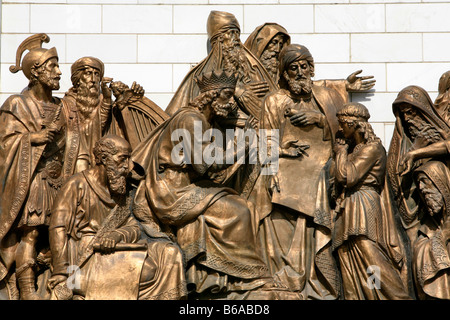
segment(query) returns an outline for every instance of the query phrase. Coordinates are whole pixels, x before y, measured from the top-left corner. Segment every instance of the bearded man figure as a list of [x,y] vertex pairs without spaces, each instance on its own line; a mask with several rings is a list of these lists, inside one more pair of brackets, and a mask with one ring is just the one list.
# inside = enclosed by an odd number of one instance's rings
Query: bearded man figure
[[[136,208],[142,208],[138,217],[143,221],[151,221],[160,226],[158,232],[164,232],[176,240],[185,255],[188,289],[194,298],[245,298],[248,292],[262,287],[271,281],[267,274],[267,268],[258,255],[255,241],[254,226],[255,222],[249,210],[247,201],[238,195],[236,191],[214,182],[213,176],[224,168],[232,165],[224,153],[220,153],[220,146],[213,141],[220,138],[211,139],[206,135],[213,130],[221,130],[220,124],[223,117],[227,117],[235,104],[233,98],[237,78],[233,75],[222,71],[206,73],[196,79],[201,93],[189,105],[182,108],[156,129],[133,152],[132,159],[146,170],[146,178],[139,186],[136,197]],[[233,157],[236,162],[237,151]]]
[[[21,299],[41,299],[36,292],[36,273],[38,250],[47,246],[46,233],[53,200],[62,184],[62,177],[65,133],[64,126],[64,116],[60,99],[52,96],[52,91],[59,89],[60,72],[56,48],[47,49],[41,48],[42,42],[49,42],[49,37],[45,34],[36,34],[24,40],[17,50],[16,59],[16,66],[11,66],[10,71],[14,73],[21,70],[29,80],[28,87],[23,90],[21,94],[10,96],[0,108],[0,175],[2,183],[0,190],[0,241],[1,245],[0,280],[6,277],[10,290],[9,299],[18,298],[14,292],[15,282],[14,274],[6,275],[15,261],[15,273],[19,286]],[[21,61],[22,54],[25,50],[29,51]]]
[[434,106],[429,94],[422,88],[417,86],[408,86],[400,91],[392,106],[396,120],[395,127],[388,154],[387,175],[398,208],[399,216],[409,240],[411,247],[417,238],[421,220],[425,213],[420,203],[420,195],[413,173],[416,168],[433,158],[438,160],[448,152],[445,141],[449,138],[450,126],[440,115]]
[[80,172],[91,167],[95,162],[92,150],[96,142],[107,132],[109,123],[111,122],[112,106],[111,90],[107,85],[112,79],[104,78],[104,65],[102,61],[94,57],[83,57],[74,62],[71,67],[71,81],[73,85],[64,96],[63,101],[65,111],[68,115],[67,120],[67,151],[65,161],[66,165],[64,173],[65,179],[68,179],[72,174]]
[[[125,139],[115,135],[106,135],[97,141],[93,151],[97,163],[94,167],[74,175],[63,187],[55,201],[49,228],[49,233],[53,271],[48,283],[57,299],[69,299],[73,295],[78,299],[96,300],[101,299],[180,299],[186,297],[186,290],[182,255],[178,246],[169,240],[149,238],[141,234],[141,227],[135,218],[132,209],[134,190],[127,178],[133,165],[130,161],[131,147]],[[71,269],[74,265],[78,268],[72,276],[77,277],[74,283],[67,282]]]
[[239,108],[235,110],[225,119],[229,126],[238,126],[243,127],[247,118],[251,116],[259,120],[263,100],[267,93],[274,90],[277,87],[259,60],[241,43],[240,36],[240,27],[239,23],[233,14],[219,11],[211,11],[207,21],[207,26],[208,40],[211,46],[211,49],[207,57],[203,60],[188,73],[180,85],[171,101],[165,110],[169,115],[173,115],[177,110],[187,105],[200,93],[194,79],[204,73],[210,72],[216,69],[238,74],[238,80],[234,96]]
[[[290,36],[285,28],[276,23],[266,23],[257,27],[249,36],[244,44],[260,61],[272,78],[273,82],[277,84],[280,76],[279,71],[279,66],[280,62],[279,57],[281,50],[286,46],[290,44],[291,40]],[[349,75],[345,80],[318,80],[313,83],[318,86],[325,86],[329,88],[334,89],[341,95],[345,102],[349,102],[349,92],[365,92],[369,90],[374,86],[376,81],[373,76],[358,76],[363,70],[359,70]]]
[[[292,44],[283,49],[280,55],[280,89],[270,94],[265,100],[260,128],[270,130],[279,130],[279,169],[271,175],[260,175],[248,200],[254,203],[259,229],[258,239],[264,259],[272,274],[287,291],[291,292],[292,299],[337,299],[340,292],[340,285],[338,271],[331,253],[331,213],[329,194],[329,168],[332,157],[332,147],[338,127],[336,112],[345,102],[335,90],[323,87],[315,86],[311,78],[314,74],[314,60],[308,49],[302,45]],[[269,135],[270,141],[275,138]]]
[[413,268],[415,281],[419,299],[450,299],[450,222],[449,218],[450,202],[450,171],[447,165],[440,161],[430,161],[416,169],[414,175],[421,194],[422,204],[426,208],[426,212],[422,221],[417,240],[413,245]]

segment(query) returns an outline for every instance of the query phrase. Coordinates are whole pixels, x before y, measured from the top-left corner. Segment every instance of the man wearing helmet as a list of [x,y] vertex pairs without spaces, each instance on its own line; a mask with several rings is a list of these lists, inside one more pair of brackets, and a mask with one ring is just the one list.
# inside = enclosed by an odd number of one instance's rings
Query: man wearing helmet
[[[10,71],[16,74],[20,69],[29,80],[28,86],[19,94],[10,96],[0,108],[0,175],[3,186],[0,190],[0,252],[1,256],[0,271],[0,279],[5,279],[9,284],[15,284],[14,276],[7,274],[15,261],[15,273],[19,286],[21,299],[39,299],[35,289],[35,271],[37,255],[38,236],[46,231],[50,210],[55,196],[62,183],[62,172],[65,136],[64,121],[60,100],[52,95],[52,91],[58,90],[61,73],[58,63],[58,56],[55,48],[47,49],[41,48],[42,42],[49,42],[47,34],[37,34],[26,39],[18,48],[16,58],[16,65],[10,67]],[[17,298],[17,291],[10,290],[10,298]],[[23,59],[20,66],[21,56],[25,50],[30,50]]]

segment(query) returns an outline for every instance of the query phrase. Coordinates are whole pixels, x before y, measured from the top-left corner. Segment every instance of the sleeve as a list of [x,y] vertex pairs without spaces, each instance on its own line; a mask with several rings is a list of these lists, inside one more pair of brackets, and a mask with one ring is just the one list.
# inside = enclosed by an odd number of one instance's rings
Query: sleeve
[[139,224],[137,220],[132,216],[130,216],[124,224],[124,225],[113,231],[113,233],[116,233],[121,235],[123,244],[124,243],[136,243],[140,238],[141,233],[141,229]]
[[378,146],[374,144],[370,144],[365,146],[363,150],[357,155],[359,156],[349,160],[348,157],[347,151],[342,150],[336,154],[336,178],[339,182],[343,184],[348,188],[352,187],[358,184],[373,167],[378,159]]

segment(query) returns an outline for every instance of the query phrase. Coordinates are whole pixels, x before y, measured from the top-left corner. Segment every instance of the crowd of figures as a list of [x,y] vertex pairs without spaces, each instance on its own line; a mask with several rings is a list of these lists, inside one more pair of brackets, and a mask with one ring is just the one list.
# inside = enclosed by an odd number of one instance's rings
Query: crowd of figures
[[[0,108],[0,299],[322,299],[450,299],[450,173],[448,164],[450,149],[450,71],[443,74],[439,82],[439,95],[434,103],[419,86],[408,86],[399,93],[392,106],[396,118],[395,129],[388,153],[370,125],[368,108],[350,100],[350,92],[367,92],[376,84],[372,76],[359,76],[361,69],[342,80],[314,80],[314,57],[304,45],[291,44],[288,32],[279,24],[267,23],[255,29],[244,44],[240,41],[240,26],[233,14],[213,10],[207,20],[208,56],[189,71],[164,112],[144,95],[144,89],[138,84],[127,85],[106,77],[102,60],[90,56],[80,58],[71,65],[71,87],[62,99],[53,96],[61,77],[56,49],[41,48],[49,39],[46,34],[37,34],[25,39],[18,49],[12,72],[22,71],[30,83],[20,94],[10,96]],[[226,155],[218,152],[216,137],[207,136],[212,129],[225,134],[229,129],[255,132],[271,146],[268,157],[248,162],[255,149],[247,139],[241,147],[228,143]],[[214,149],[214,161],[202,156]],[[275,158],[277,170],[266,170]],[[236,161],[242,153],[246,161]]]

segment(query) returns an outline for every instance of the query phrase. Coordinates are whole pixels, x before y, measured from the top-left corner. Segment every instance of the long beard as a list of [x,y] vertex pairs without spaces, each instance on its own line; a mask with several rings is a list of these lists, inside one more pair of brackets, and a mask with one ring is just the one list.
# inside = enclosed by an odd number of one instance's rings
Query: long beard
[[425,188],[421,191],[424,193],[425,201],[427,205],[428,212],[429,212],[431,216],[433,216],[440,212],[443,206],[443,198],[441,194],[435,190],[426,188]]
[[224,105],[217,102],[217,100],[214,100],[211,104],[215,114],[216,115],[223,118],[227,117],[230,112],[236,107],[236,104],[234,102],[230,102]]
[[276,80],[278,76],[278,70],[279,66],[278,53],[277,53],[273,51],[265,50],[262,54],[260,59],[262,64],[268,72],[271,77]]
[[240,43],[236,42],[230,43],[222,43],[223,63],[223,70],[234,74],[241,71],[241,61],[243,60],[242,53],[242,49]]
[[425,138],[428,143],[432,143],[440,141],[441,137],[438,131],[429,124],[419,117],[416,116],[407,120],[408,125],[408,129],[410,133],[412,140],[416,140],[418,138]]
[[297,95],[308,94],[312,92],[312,81],[310,78],[294,79],[289,78],[291,77],[285,76],[285,78],[288,83],[290,91]]
[[90,88],[84,84],[80,84],[76,91],[76,95],[77,107],[78,110],[81,114],[83,119],[89,119],[92,115],[94,111],[100,103],[100,96],[98,88],[96,86],[92,87],[95,90],[90,90]]
[[126,192],[127,187],[127,183],[126,179],[128,174],[128,172],[124,170],[122,171],[118,171],[117,167],[115,165],[107,164],[106,166],[106,170],[108,182],[108,186],[111,193],[111,194],[116,195],[124,195]]

